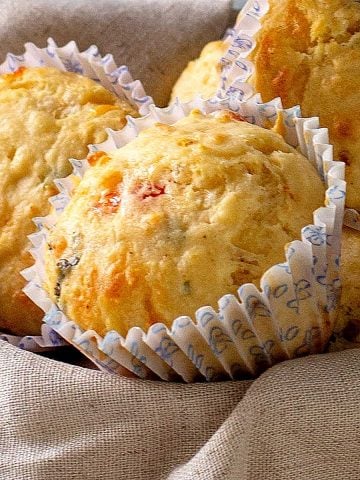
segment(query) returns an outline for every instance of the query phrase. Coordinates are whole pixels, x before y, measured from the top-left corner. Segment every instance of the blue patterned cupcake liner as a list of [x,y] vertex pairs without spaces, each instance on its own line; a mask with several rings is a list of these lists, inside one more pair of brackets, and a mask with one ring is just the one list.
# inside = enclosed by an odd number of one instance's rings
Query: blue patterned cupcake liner
[[[256,45],[255,35],[261,28],[260,20],[269,11],[269,2],[266,0],[248,0],[239,14],[235,26],[227,31],[225,41],[229,46],[227,51],[220,61],[222,65],[222,71],[220,84],[216,97],[225,99],[228,95],[245,100],[251,97],[254,93],[253,88],[247,81],[254,72],[254,65],[247,58]],[[344,224],[349,227],[360,231],[360,212],[354,209],[346,208],[344,218]]]
[[166,381],[179,380],[190,382],[200,380],[212,381],[253,376],[280,361],[323,351],[331,335],[335,319],[335,310],[340,293],[339,274],[340,241],[345,200],[344,164],[332,160],[332,148],[328,143],[328,131],[320,128],[318,118],[303,119],[299,107],[283,110],[279,98],[264,104],[257,95],[245,102],[232,97],[206,101],[200,98],[185,104],[176,103],[164,109],[150,106],[148,115],[137,119],[129,118],[126,127],[119,132],[108,130],[109,137],[104,143],[90,146],[90,151],[110,151],[123,146],[145,129],[157,122],[172,124],[185,116],[194,108],[199,108],[203,113],[216,115],[217,111],[227,109],[239,114],[251,123],[264,127],[279,126],[288,143],[298,147],[315,167],[328,186],[324,206],[314,212],[314,224],[302,228],[301,239],[284,246],[285,252],[284,263],[275,265],[264,273],[259,288],[252,284],[241,285],[237,295],[226,295],[219,299],[218,312],[206,305],[194,312],[194,319],[184,316],[175,319],[170,328],[160,323],[153,325],[146,333],[137,327],[131,328],[125,338],[113,330],[102,337],[93,331],[84,331],[63,313],[50,299],[42,286],[44,282],[44,268],[43,253],[48,233],[71,198],[75,177],[81,178],[88,167],[88,161],[73,160],[74,174],[57,182],[60,193],[51,199],[54,211],[48,217],[34,219],[40,231],[29,237],[33,245],[31,252],[36,265],[22,272],[28,283],[24,291],[45,313],[44,321],[63,337],[94,361],[102,370],[121,375],[134,375],[141,378],[159,378]]
[[71,41],[63,47],[58,47],[53,39],[49,37],[47,47],[43,48],[38,47],[32,43],[25,43],[25,52],[21,55],[7,54],[6,59],[0,66],[0,74],[11,73],[22,67],[53,67],[63,71],[73,72],[87,77],[98,82],[103,86],[114,93],[119,97],[125,99],[138,108],[140,114],[147,114],[149,110],[149,105],[153,104],[152,98],[146,95],[143,86],[139,80],[133,80],[129,71],[128,67],[124,66],[117,67],[112,54],[101,55],[97,46],[93,45],[83,52],[80,52],[75,41]]
[[[86,76],[98,82],[121,98],[126,99],[138,109],[140,114],[147,114],[149,110],[149,105],[153,104],[152,98],[146,95],[140,80],[132,80],[128,67],[124,66],[117,67],[111,54],[106,55],[102,57],[98,48],[94,45],[90,47],[84,52],[80,52],[74,40],[62,47],[58,47],[53,39],[49,38],[47,47],[43,48],[38,47],[32,43],[25,43],[25,52],[21,55],[7,54],[6,59],[0,66],[0,74],[11,73],[22,67],[34,67],[47,66],[56,68],[60,70],[72,72]],[[7,341],[20,348],[36,352],[46,350],[67,344],[52,330],[42,328],[42,336],[15,336],[0,332],[0,339]]]
[[15,346],[24,350],[35,352],[43,352],[52,350],[58,347],[68,346],[68,343],[54,330],[47,324],[43,324],[41,328],[41,335],[35,336],[17,336],[0,332],[0,339],[9,343]]

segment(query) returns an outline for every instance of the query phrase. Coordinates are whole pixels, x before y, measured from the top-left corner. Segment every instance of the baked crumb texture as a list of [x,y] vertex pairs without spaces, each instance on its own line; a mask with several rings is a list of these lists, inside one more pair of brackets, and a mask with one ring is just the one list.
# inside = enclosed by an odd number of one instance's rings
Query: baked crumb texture
[[360,259],[360,232],[350,228],[344,227],[343,231],[342,242],[341,272],[342,286],[342,293],[337,316],[337,330],[341,331],[341,336],[351,342],[360,342],[360,269],[359,265]]
[[186,102],[192,100],[197,94],[201,95],[204,99],[208,99],[215,95],[218,89],[220,80],[221,70],[220,58],[224,55],[228,47],[228,45],[222,41],[214,41],[206,45],[203,49],[198,59],[191,61],[182,73],[174,86],[172,92],[170,102],[174,102],[177,98],[182,102]]
[[[360,135],[360,118],[358,114],[360,107],[360,3],[353,0],[285,0],[281,2],[269,0],[269,10],[260,20],[262,25],[255,37],[256,43],[255,49],[246,56],[255,66],[255,74],[248,79],[256,92],[260,92],[263,100],[268,101],[275,97],[281,97],[284,108],[300,104],[303,117],[320,116],[320,125],[329,129],[330,141],[334,146],[334,158],[346,163],[347,196],[345,201],[348,207],[360,210]],[[215,94],[220,81],[220,59],[224,54],[225,42],[215,42],[206,46],[199,59],[194,62],[208,71],[195,79],[196,69],[193,65],[184,71],[175,87],[173,96],[184,96],[188,98],[199,92],[210,96]],[[350,233],[345,229],[342,250],[342,279],[343,287],[340,323],[346,318],[356,323],[360,323],[360,314],[356,287],[360,273],[360,256],[354,254],[358,233]],[[205,88],[201,89],[201,80],[211,71],[214,76],[212,92],[207,90],[208,80]],[[207,47],[211,48],[213,62],[218,66],[205,66]]]
[[[347,198],[346,202],[348,207],[360,210],[360,197],[359,193],[360,177],[360,117],[358,113],[360,109],[360,2],[353,0],[268,0],[269,11],[260,18],[261,28],[255,36],[256,46],[246,57],[255,65],[254,73],[248,80],[255,92],[260,93],[264,102],[280,96],[285,109],[300,104],[303,117],[319,116],[320,125],[329,129],[330,141],[334,146],[334,159],[346,162]],[[221,69],[219,61],[228,47],[223,41],[209,43],[203,50],[199,59],[191,62],[182,74],[174,88],[172,99],[189,100],[199,93],[207,98],[214,96],[219,86]]]
[[68,317],[84,329],[93,329],[101,335],[114,329],[124,336],[133,325],[146,330],[157,321],[170,326],[178,315],[192,315],[200,307],[207,304],[216,308],[221,295],[236,292],[239,285],[249,282],[259,285],[260,278],[267,268],[284,260],[284,246],[299,236],[302,227],[312,222],[312,212],[324,203],[324,187],[317,173],[308,160],[287,144],[280,135],[245,122],[228,114],[209,116],[194,110],[190,115],[171,126],[159,123],[146,130],[125,146],[109,154],[99,152],[89,157],[90,166],[49,236],[46,256],[47,292]]
[[137,111],[126,101],[121,100],[94,81],[82,76],[48,67],[42,68],[22,68],[11,74],[0,75],[0,281],[0,330],[7,330],[19,335],[39,333],[43,314],[27,297],[22,290],[26,283],[19,272],[33,264],[33,260],[28,251],[30,243],[26,236],[35,232],[36,228],[32,219],[50,213],[49,197],[57,193],[53,180],[71,174],[72,168],[69,158],[82,159],[88,154],[87,144],[103,142],[106,138],[105,128],[120,129],[126,124],[126,114],[137,116]]

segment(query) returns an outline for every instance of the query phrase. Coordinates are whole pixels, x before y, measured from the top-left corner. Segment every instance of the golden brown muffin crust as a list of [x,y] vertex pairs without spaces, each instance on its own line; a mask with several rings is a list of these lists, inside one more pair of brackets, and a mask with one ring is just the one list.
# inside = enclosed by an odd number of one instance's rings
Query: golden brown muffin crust
[[181,102],[186,102],[192,100],[196,94],[201,95],[204,99],[208,99],[214,95],[218,89],[219,85],[221,70],[220,59],[227,49],[226,44],[222,41],[214,41],[206,45],[202,51],[199,58],[190,62],[180,76],[173,88],[171,96],[170,102],[174,102],[178,97]]
[[[346,206],[360,210],[360,137],[358,133],[360,129],[360,43],[360,2],[353,0],[269,0],[269,11],[261,19],[261,28],[255,37],[256,41],[255,49],[246,57],[255,64],[255,73],[248,81],[254,87],[254,91],[261,93],[263,101],[269,101],[276,97],[281,97],[284,107],[288,108],[300,104],[303,117],[320,116],[320,125],[329,129],[330,141],[334,146],[335,159],[346,162],[347,197]],[[191,63],[181,76],[174,88],[173,97],[189,100],[197,93],[201,93],[208,98],[216,93],[220,80],[220,59],[226,51],[225,42],[212,42],[204,48],[200,58]]]
[[125,114],[137,115],[136,110],[125,101],[119,99],[94,81],[78,75],[47,67],[45,68],[23,68],[14,73],[0,76],[0,292],[0,330],[7,330],[17,334],[34,334],[39,332],[43,313],[25,295],[22,290],[26,283],[20,274],[21,270],[32,265],[34,261],[27,250],[31,246],[26,236],[36,231],[32,217],[47,215],[50,209],[48,198],[57,192],[52,180],[68,175],[72,169],[69,158],[81,159],[87,156],[87,144],[104,141],[106,137],[105,128],[119,129],[125,125]]
[[286,109],[300,103],[303,117],[319,116],[321,125],[329,129],[330,142],[334,144],[335,159],[346,162],[346,179],[348,183],[347,198],[347,206],[360,209],[359,187],[360,183],[360,138],[357,134],[360,129],[360,118],[358,114],[360,107],[360,3],[352,0],[286,0],[282,2],[270,0],[270,10],[262,19],[262,26],[256,37],[257,45],[248,57],[255,65],[255,74],[250,80],[256,92],[261,92],[264,102],[280,96]]
[[344,227],[343,231],[342,246],[341,271],[342,291],[340,306],[338,309],[338,328],[346,329],[343,334],[348,341],[360,341],[360,232]]
[[70,202],[49,237],[49,248],[46,255],[47,291],[69,317],[85,329],[93,328],[101,335],[114,328],[124,335],[132,325],[146,329],[152,324],[159,321],[170,325],[179,314],[192,315],[199,306],[210,305],[216,308],[218,299],[226,293],[235,293],[240,284],[251,282],[258,284],[261,276],[269,266],[284,260],[284,246],[293,239],[299,238],[301,227],[312,222],[312,212],[324,202],[324,187],[316,172],[307,160],[291,147],[277,133],[240,121],[225,112],[211,117],[196,111],[172,126],[160,124],[141,132],[137,138],[112,154],[96,155]]

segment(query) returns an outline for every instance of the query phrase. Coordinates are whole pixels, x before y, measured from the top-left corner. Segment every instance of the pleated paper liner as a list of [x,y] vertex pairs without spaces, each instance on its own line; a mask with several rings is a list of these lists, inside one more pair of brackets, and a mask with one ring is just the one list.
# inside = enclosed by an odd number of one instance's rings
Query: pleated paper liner
[[[222,66],[221,82],[216,96],[220,99],[229,95],[241,98],[248,98],[254,93],[252,86],[246,83],[254,71],[254,66],[251,61],[247,58],[250,53],[256,46],[256,34],[261,28],[261,18],[269,11],[269,4],[267,0],[248,0],[238,17],[237,21],[233,29],[228,29],[227,36],[224,40],[228,45],[228,50],[221,60]],[[341,321],[335,327],[333,336],[329,345],[329,351],[339,351],[348,348],[358,348],[360,344],[360,334],[358,334],[353,322],[350,322],[345,328]],[[345,208],[343,224],[349,227],[360,232],[360,212],[354,209],[349,208]]]
[[37,336],[17,336],[9,334],[4,333],[0,333],[0,339],[9,343],[19,348],[30,351],[35,352],[43,352],[52,350],[57,347],[69,346],[67,342],[47,324],[43,324],[41,328],[41,335]]
[[129,71],[128,67],[124,66],[117,67],[111,54],[107,54],[102,57],[97,46],[93,45],[83,52],[80,52],[75,41],[71,41],[63,47],[58,47],[53,39],[49,37],[47,47],[41,48],[31,43],[25,43],[25,52],[21,55],[7,54],[6,59],[0,66],[0,74],[9,73],[16,71],[21,67],[53,67],[63,71],[73,72],[87,77],[100,83],[105,88],[115,93],[118,97],[126,99],[138,108],[140,114],[147,114],[149,110],[149,105],[153,104],[152,98],[146,95],[140,80],[133,80]]
[[[123,66],[117,67],[111,54],[101,56],[98,48],[94,45],[81,53],[73,40],[63,47],[58,47],[53,39],[49,38],[47,47],[43,48],[38,47],[32,43],[25,43],[25,51],[23,55],[7,54],[5,62],[0,65],[0,74],[11,73],[22,67],[35,67],[46,66],[83,75],[101,83],[104,87],[113,92],[120,98],[126,99],[138,109],[140,114],[147,114],[149,110],[149,105],[153,103],[152,98],[146,95],[140,80],[133,80],[127,67]],[[37,352],[60,346],[65,343],[56,333],[47,328],[42,330],[42,336],[15,336],[0,332],[0,338],[24,349]]]
[[[247,57],[256,45],[255,35],[261,28],[260,20],[269,11],[269,4],[267,0],[248,0],[239,14],[235,26],[227,31],[227,35],[224,41],[230,46],[221,60],[222,66],[222,71],[219,89],[216,95],[219,98],[224,98],[231,95],[241,99],[249,99],[254,93],[253,87],[247,81],[254,72],[254,65]],[[344,224],[352,228],[360,231],[360,212],[354,209],[346,208],[344,218]]]
[[129,119],[126,127],[119,132],[109,131],[108,140],[102,144],[92,146],[91,151],[101,150],[107,152],[125,145],[141,131],[157,122],[172,124],[185,116],[195,107],[207,114],[228,108],[260,126],[270,126],[279,121],[285,138],[291,145],[297,145],[317,169],[327,185],[325,205],[314,212],[314,224],[302,228],[302,240],[293,241],[285,247],[284,263],[275,265],[263,274],[260,290],[252,284],[241,285],[236,296],[227,294],[220,299],[218,312],[206,306],[194,311],[195,318],[182,316],[174,320],[170,329],[162,324],[155,324],[146,333],[136,327],[130,329],[125,339],[113,330],[103,338],[93,331],[84,331],[67,317],[50,299],[42,287],[44,276],[43,251],[48,233],[69,201],[76,177],[82,177],[88,166],[87,161],[73,161],[74,175],[56,182],[62,193],[51,199],[54,214],[35,220],[40,231],[30,237],[34,247],[32,251],[36,264],[22,273],[29,282],[24,292],[45,312],[44,321],[89,357],[102,369],[115,374],[134,374],[141,378],[158,378],[168,381],[180,379],[191,382],[201,379],[211,381],[253,376],[279,361],[323,351],[331,334],[335,319],[334,312],[339,296],[339,265],[340,241],[345,199],[344,164],[332,161],[332,148],[328,143],[327,129],[320,129],[316,118],[301,119],[299,107],[283,110],[279,98],[264,105],[258,95],[249,100],[241,102],[234,98],[205,101],[199,98],[186,104],[175,104],[165,110],[151,106],[149,115],[138,119]]

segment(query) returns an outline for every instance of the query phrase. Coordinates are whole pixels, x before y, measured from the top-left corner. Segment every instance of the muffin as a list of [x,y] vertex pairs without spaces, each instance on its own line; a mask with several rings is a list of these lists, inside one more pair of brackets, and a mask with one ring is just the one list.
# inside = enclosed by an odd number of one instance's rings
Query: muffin
[[72,170],[69,158],[81,159],[87,156],[87,144],[104,141],[106,137],[105,128],[119,129],[126,123],[125,116],[129,114],[137,116],[137,112],[127,101],[121,100],[97,83],[85,77],[48,67],[40,68],[21,68],[14,73],[0,75],[0,190],[1,194],[0,265],[0,330],[22,335],[39,333],[43,312],[31,302],[22,291],[26,283],[19,272],[33,264],[33,260],[28,252],[30,244],[26,236],[36,231],[32,218],[45,215],[50,211],[49,197],[57,192],[53,180],[70,174]]
[[[269,11],[261,19],[262,26],[255,37],[256,45],[254,49],[247,57],[255,66],[255,72],[248,81],[265,102],[280,96],[285,109],[299,103],[304,117],[319,116],[321,125],[329,129],[330,141],[334,146],[334,158],[346,162],[347,197],[346,206],[360,210],[360,197],[358,193],[360,182],[360,139],[357,133],[360,129],[360,119],[357,113],[360,107],[360,26],[360,2],[353,0],[285,0],[281,2],[269,0]],[[212,74],[217,76],[211,81],[214,86],[211,93],[209,89],[210,83],[207,79],[205,84],[194,79],[194,73],[202,63],[202,57],[183,73],[174,89],[172,98],[188,99],[192,95],[199,93],[208,96],[215,94],[220,80],[219,60],[224,53],[225,44],[215,43],[213,47],[213,64],[206,63],[207,72],[202,72],[200,79]],[[191,93],[189,87],[191,81],[194,87]]]
[[[348,207],[360,210],[360,140],[358,134],[360,130],[360,120],[357,115],[360,105],[360,10],[360,3],[352,0],[335,0],[326,2],[305,0],[287,0],[285,9],[276,2],[271,2],[270,12],[263,17],[261,29],[257,37],[257,45],[249,57],[255,66],[255,74],[250,80],[255,90],[261,92],[264,102],[276,96],[280,96],[285,107],[299,103],[304,116],[319,116],[321,124],[329,129],[330,140],[334,146],[334,158],[346,162],[346,172],[347,190],[346,203]],[[350,338],[354,333],[355,325],[360,325],[359,285],[360,275],[360,234],[345,227],[343,233],[341,273],[342,289],[338,322],[345,326],[345,334]]]
[[338,310],[338,329],[342,331],[342,335],[346,340],[354,342],[355,341],[360,342],[360,251],[360,232],[346,227],[343,228],[342,244],[341,272],[342,284],[342,293],[340,303]]
[[205,99],[211,98],[218,90],[220,81],[221,69],[220,58],[226,53],[228,46],[224,41],[214,41],[206,45],[203,49],[198,59],[189,62],[187,66],[180,76],[173,88],[171,96],[171,102],[175,101],[177,97],[182,102],[186,102],[192,100],[198,92]]
[[123,335],[134,325],[145,330],[158,321],[170,326],[178,315],[192,315],[202,305],[217,306],[218,299],[224,294],[236,293],[238,286],[251,281],[258,285],[265,269],[284,260],[284,247],[290,241],[299,237],[301,228],[311,222],[313,211],[323,204],[324,186],[309,161],[286,143],[278,133],[249,124],[230,112],[205,115],[196,110],[171,126],[159,123],[146,130],[125,146],[109,154],[98,152],[89,157],[89,168],[57,222],[48,235],[45,259],[46,278],[44,288],[66,316],[84,329],[93,329],[101,335],[113,329]]

